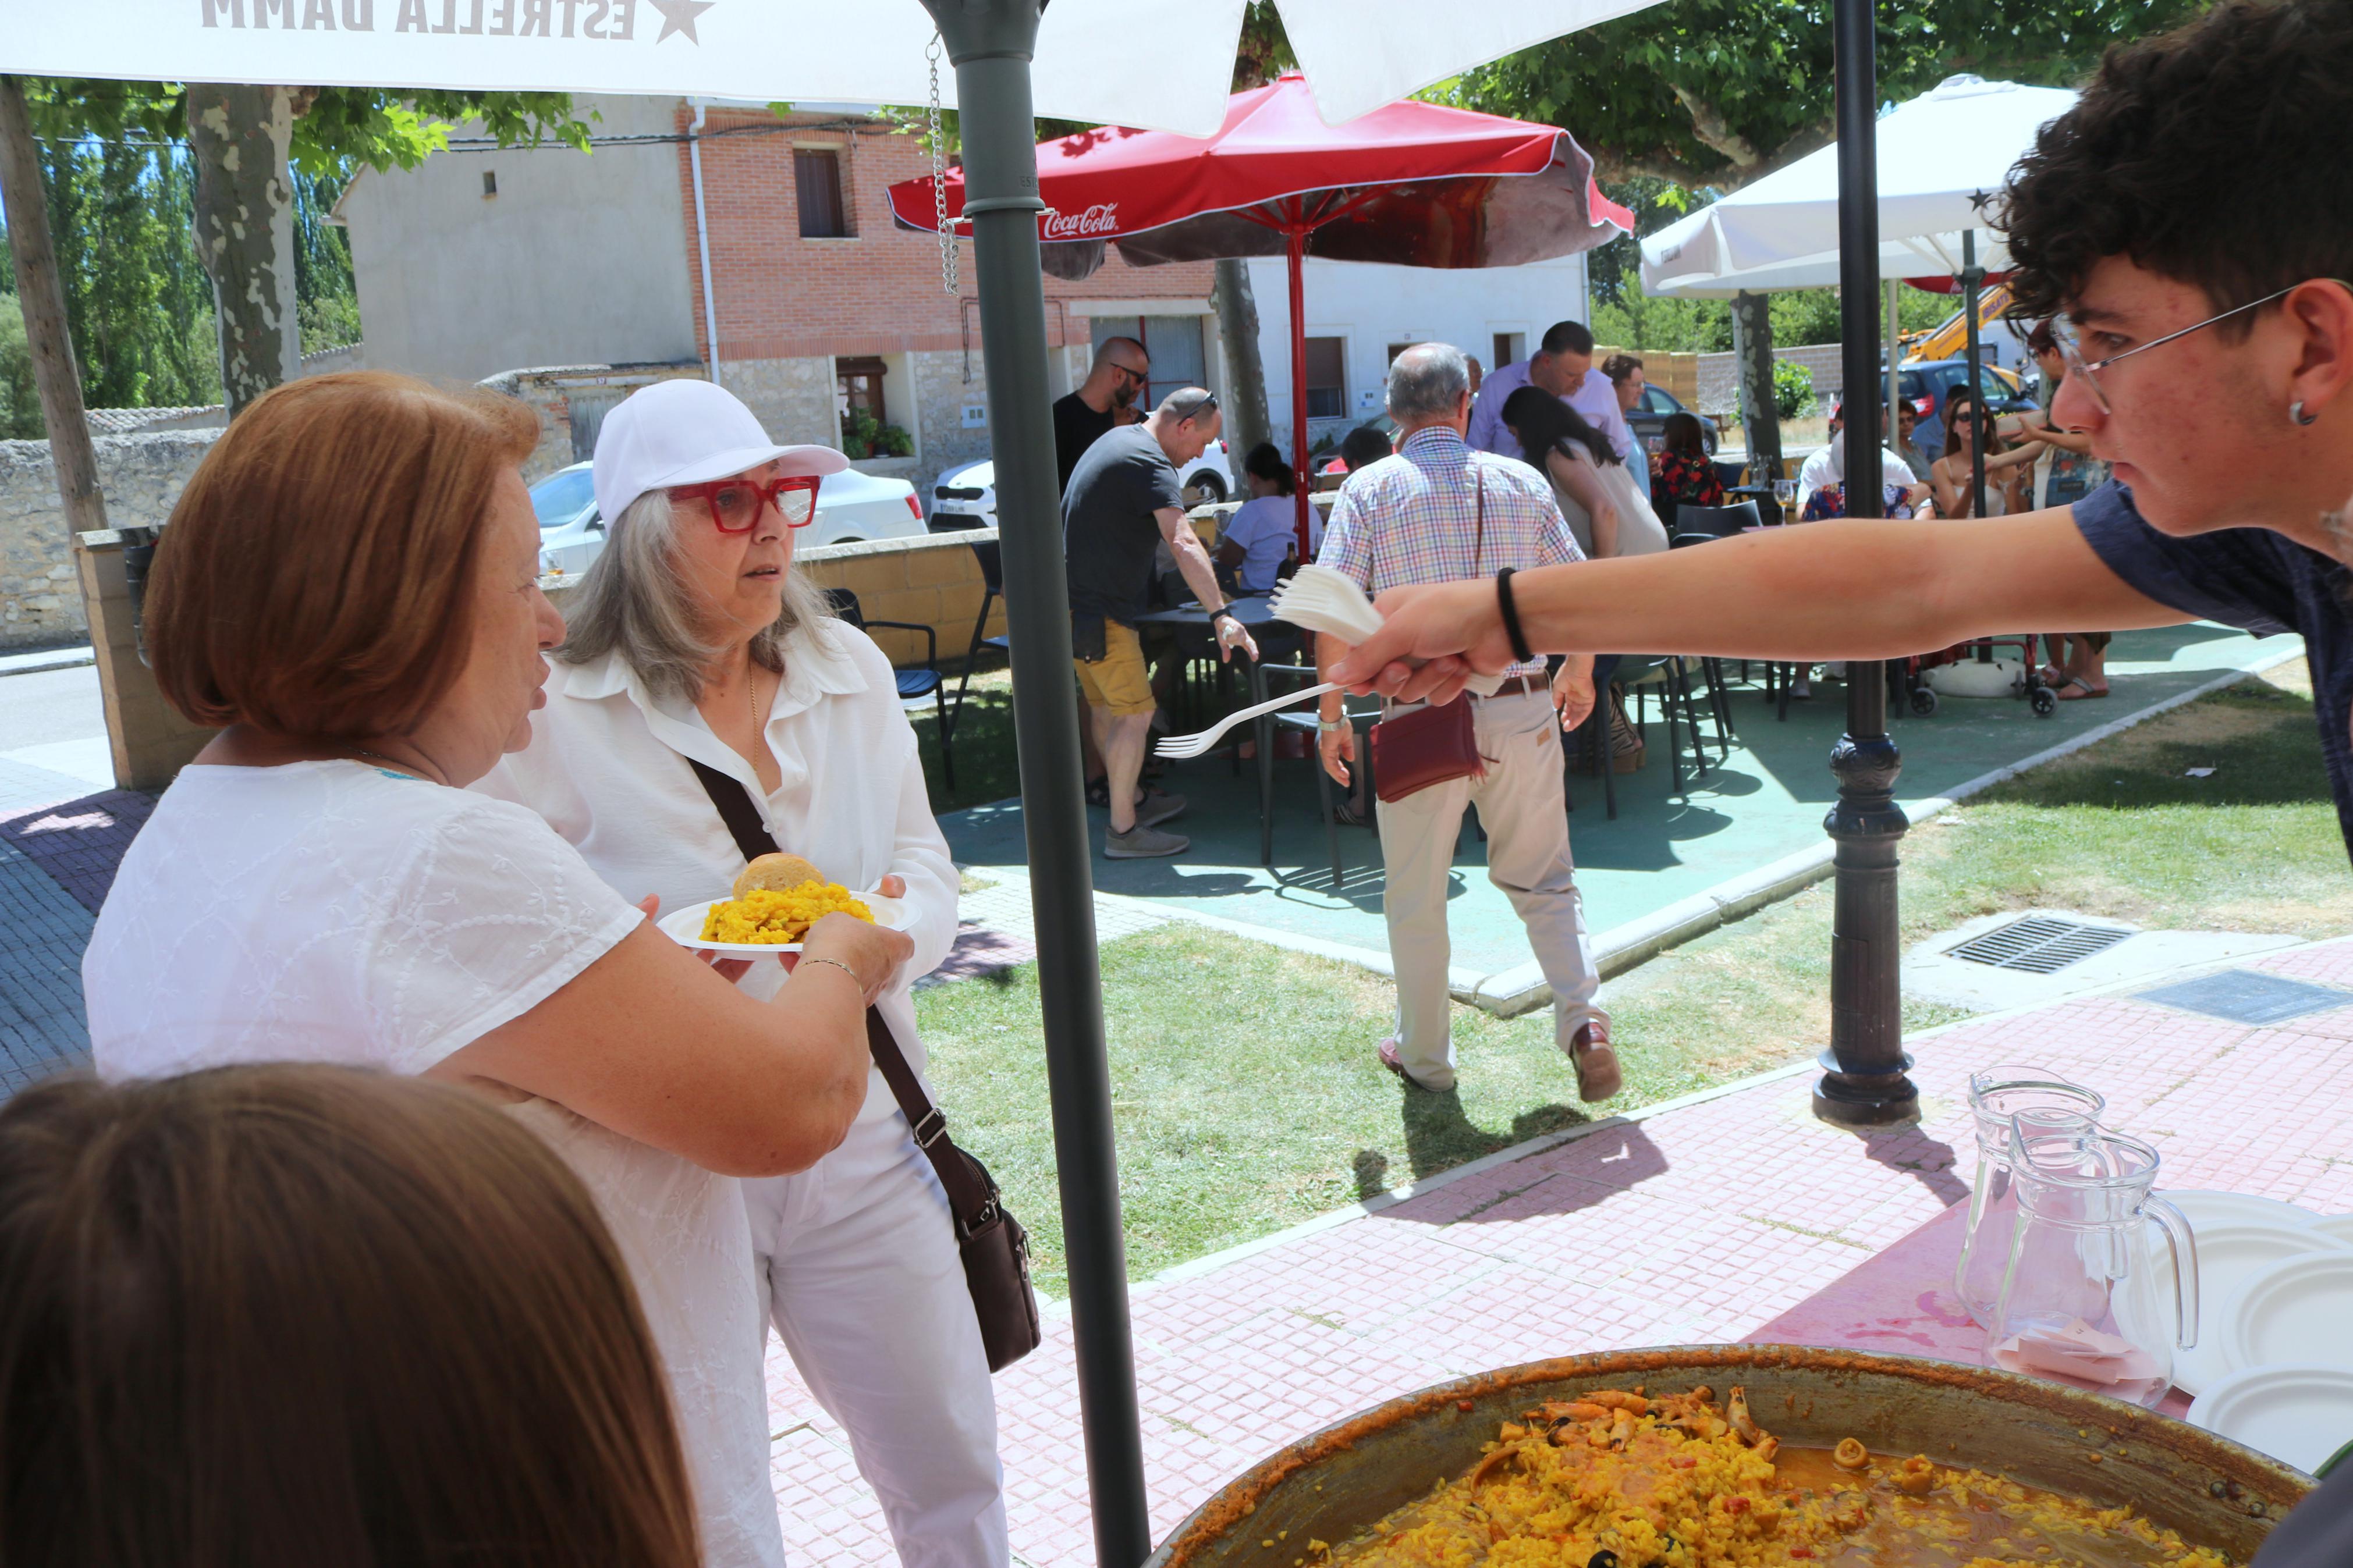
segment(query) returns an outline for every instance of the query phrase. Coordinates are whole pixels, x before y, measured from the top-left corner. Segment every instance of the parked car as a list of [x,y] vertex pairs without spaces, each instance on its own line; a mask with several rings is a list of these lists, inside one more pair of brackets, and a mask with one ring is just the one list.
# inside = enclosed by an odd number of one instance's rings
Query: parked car
[[[1944,446],[1943,408],[1947,395],[1967,379],[1967,359],[1953,359],[1901,366],[1897,394],[1912,403],[1920,418],[1915,431],[1915,444],[1932,460],[1941,454]],[[1988,363],[1979,367],[1989,416],[2038,412],[2039,408],[2015,374]]]
[[[930,530],[937,531],[997,526],[993,459],[982,459],[943,470],[935,481]],[[1181,481],[1196,504],[1224,500],[1239,492],[1226,441],[1217,440],[1187,468]]]
[[1631,433],[1641,439],[1646,451],[1655,452],[1661,449],[1665,420],[1675,413],[1694,412],[1701,426],[1705,452],[1712,458],[1716,452],[1720,437],[1719,426],[1712,417],[1688,409],[1665,389],[1654,384],[1646,384],[1641,398],[1626,416]]
[[[820,482],[815,518],[796,542],[803,546],[853,542],[877,539],[921,536],[925,531],[914,488],[905,480],[848,470],[825,476]],[[585,572],[605,547],[606,529],[595,503],[590,463],[582,462],[561,469],[530,488],[542,532],[542,552],[544,564],[575,574]]]

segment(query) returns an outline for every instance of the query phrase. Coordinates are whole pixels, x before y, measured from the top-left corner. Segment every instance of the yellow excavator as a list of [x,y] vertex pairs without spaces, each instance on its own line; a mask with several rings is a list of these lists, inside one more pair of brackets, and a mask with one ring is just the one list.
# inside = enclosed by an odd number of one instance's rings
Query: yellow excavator
[[[1957,309],[1937,327],[1901,338],[1904,354],[1901,363],[1932,363],[1963,358],[1967,351],[1966,309]],[[2010,296],[2006,282],[1993,284],[1980,291],[1978,317],[1980,334],[2000,322],[2010,307]]]

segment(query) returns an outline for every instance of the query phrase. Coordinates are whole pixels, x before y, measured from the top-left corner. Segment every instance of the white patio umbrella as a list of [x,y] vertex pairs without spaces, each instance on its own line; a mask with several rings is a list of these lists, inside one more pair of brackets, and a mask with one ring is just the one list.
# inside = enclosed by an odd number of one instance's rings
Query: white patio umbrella
[[[1131,1568],[1149,1552],[1149,1542],[1075,710],[1070,700],[1071,640],[1047,377],[1034,114],[1208,136],[1223,123],[1246,0],[6,0],[0,72],[75,78],[622,93],[778,100],[926,103],[958,107],[972,229],[1014,663],[1016,726],[1039,958],[1043,1021],[1097,1554],[1103,1568]],[[1440,14],[1421,0],[1274,0],[1322,117],[1335,125],[1504,54],[1641,8],[1656,0],[1497,0]],[[936,31],[951,70],[935,70],[925,56]]]
[[[1964,232],[1978,232],[1978,264],[1992,272],[2006,269],[2008,256],[1977,208],[1979,197],[1997,192],[2042,125],[2074,105],[2074,92],[1957,76],[1880,119],[1876,124],[1880,277],[1895,279],[1961,272]],[[1646,294],[1723,298],[1745,291],[1832,287],[1839,283],[1838,147],[1833,142],[1643,239],[1641,277]]]
[[[13,5],[0,40],[0,71],[33,75],[326,85],[395,84],[423,89],[543,90],[921,104],[931,91],[924,49],[936,24],[915,0],[79,0],[74,4]],[[1246,0],[1064,0],[1046,7],[1039,27],[1031,95],[1040,115],[1208,136],[1223,123]],[[1287,34],[1325,121],[1337,125],[1490,59],[1651,5],[1656,0],[1492,0],[1440,16],[1422,0],[1275,0]],[[957,106],[954,73],[940,72],[943,105]]]

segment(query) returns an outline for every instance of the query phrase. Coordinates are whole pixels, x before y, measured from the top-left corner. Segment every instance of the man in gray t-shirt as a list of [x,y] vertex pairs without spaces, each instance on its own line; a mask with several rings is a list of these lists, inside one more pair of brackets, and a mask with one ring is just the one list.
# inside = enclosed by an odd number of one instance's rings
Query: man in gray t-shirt
[[1153,715],[1156,709],[1134,621],[1145,612],[1156,546],[1167,542],[1186,580],[1210,613],[1221,658],[1239,647],[1255,660],[1257,647],[1226,607],[1208,555],[1185,517],[1176,465],[1193,461],[1218,436],[1220,420],[1215,395],[1197,387],[1173,393],[1142,425],[1113,429],[1091,445],[1074,468],[1063,496],[1066,562],[1077,672],[1107,772],[1111,819],[1105,854],[1112,859],[1182,854],[1190,841],[1154,826],[1184,810],[1179,795],[1155,796],[1140,818],[1135,796]]

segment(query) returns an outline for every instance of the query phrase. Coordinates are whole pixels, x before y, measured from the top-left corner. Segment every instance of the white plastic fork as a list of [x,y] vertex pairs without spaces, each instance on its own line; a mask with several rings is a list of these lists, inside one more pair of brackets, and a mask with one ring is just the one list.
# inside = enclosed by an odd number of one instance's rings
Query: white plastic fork
[[1228,715],[1208,730],[1181,736],[1163,737],[1156,745],[1156,753],[1161,759],[1179,761],[1194,759],[1208,752],[1232,727],[1261,715],[1343,689],[1336,683],[1325,683],[1308,689],[1293,691]]

